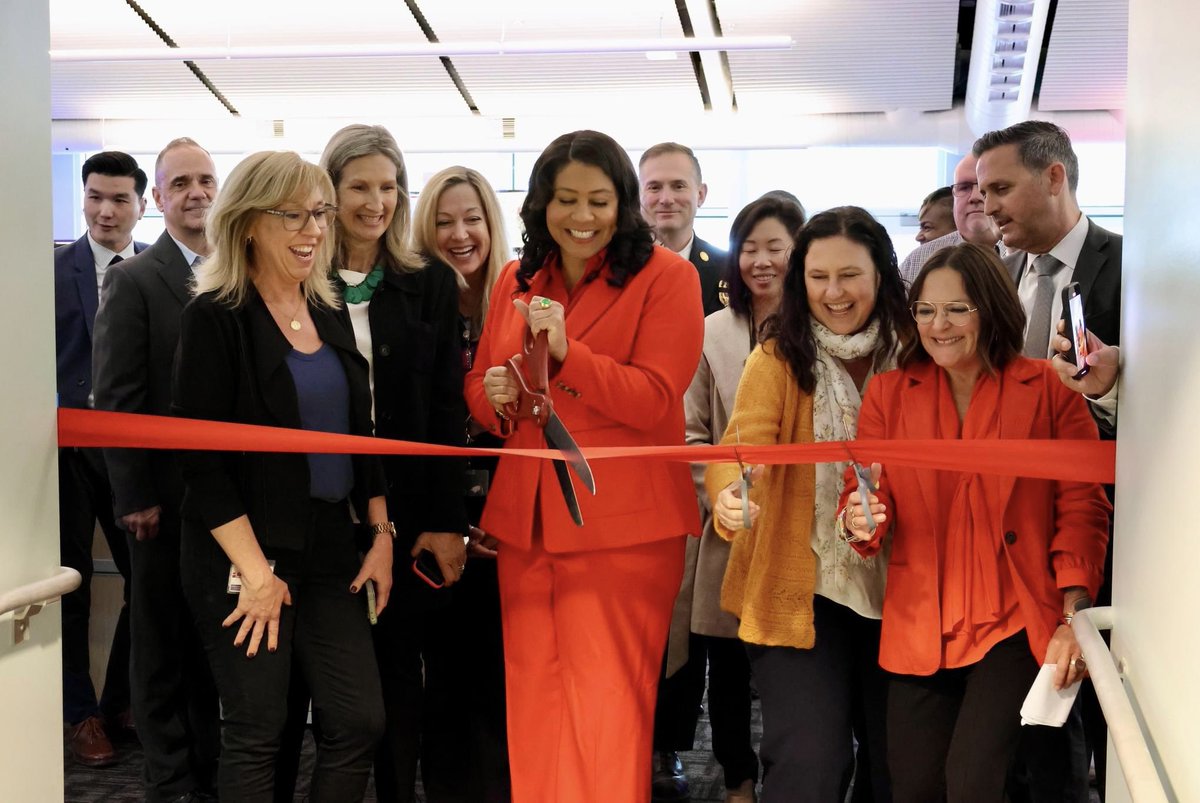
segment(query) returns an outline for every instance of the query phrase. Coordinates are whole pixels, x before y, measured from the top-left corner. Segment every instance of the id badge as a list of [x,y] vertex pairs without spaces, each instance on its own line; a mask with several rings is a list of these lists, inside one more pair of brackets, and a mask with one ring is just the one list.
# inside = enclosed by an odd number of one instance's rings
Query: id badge
[[[242,577],[237,567],[231,564],[227,585],[227,594],[238,594],[242,589]],[[276,564],[276,560],[268,560],[269,569],[274,573]]]

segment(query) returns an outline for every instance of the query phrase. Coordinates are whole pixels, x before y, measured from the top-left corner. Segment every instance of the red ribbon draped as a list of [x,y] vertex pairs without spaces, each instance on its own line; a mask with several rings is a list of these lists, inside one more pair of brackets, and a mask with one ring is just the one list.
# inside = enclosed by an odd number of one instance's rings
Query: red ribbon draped
[[[441,456],[474,456],[503,455],[546,459],[562,457],[558,450],[461,448],[433,444],[222,422],[66,408],[58,409],[59,446],[238,451]],[[856,460],[889,465],[1058,480],[1113,483],[1115,478],[1115,442],[1084,440],[925,440],[861,440],[849,442]],[[702,463],[744,461],[748,463],[787,464],[837,462],[846,459],[846,442],[826,442],[761,446],[708,446],[581,447],[587,460],[625,458],[653,459]]]

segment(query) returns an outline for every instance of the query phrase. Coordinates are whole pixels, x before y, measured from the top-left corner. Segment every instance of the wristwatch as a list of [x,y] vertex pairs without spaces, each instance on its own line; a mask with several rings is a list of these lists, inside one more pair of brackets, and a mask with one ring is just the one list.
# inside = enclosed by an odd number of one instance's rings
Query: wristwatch
[[396,538],[397,531],[394,523],[390,521],[376,523],[369,526],[374,537],[375,536],[386,534],[390,535],[393,540]]

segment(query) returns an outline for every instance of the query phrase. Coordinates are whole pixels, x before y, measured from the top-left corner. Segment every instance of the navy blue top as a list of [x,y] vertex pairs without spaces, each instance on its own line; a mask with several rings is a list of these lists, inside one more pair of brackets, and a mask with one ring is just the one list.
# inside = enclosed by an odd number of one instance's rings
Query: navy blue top
[[[315,352],[308,354],[292,349],[286,357],[286,363],[292,375],[296,390],[302,428],[308,430],[349,434],[350,412],[350,393],[345,371],[335,351],[327,343]],[[344,454],[306,454],[310,475],[310,497],[333,502],[347,498],[352,491],[354,478],[351,456]]]

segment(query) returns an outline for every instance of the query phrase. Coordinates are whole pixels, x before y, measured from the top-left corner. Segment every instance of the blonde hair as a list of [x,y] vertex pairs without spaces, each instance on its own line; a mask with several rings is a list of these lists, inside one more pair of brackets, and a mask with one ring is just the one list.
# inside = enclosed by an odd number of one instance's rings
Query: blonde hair
[[[254,248],[249,231],[259,215],[282,204],[306,198],[316,191],[324,195],[328,204],[334,197],[333,187],[327,174],[320,168],[291,151],[261,151],[246,157],[232,171],[209,212],[206,224],[206,237],[213,250],[197,270],[195,293],[216,292],[216,300],[240,307],[246,300],[251,281]],[[329,277],[329,266],[334,248],[334,231],[328,230],[317,252],[314,268],[301,284],[306,301],[330,307],[340,307],[340,301]]]
[[[328,174],[336,191],[346,165],[355,159],[367,156],[384,155],[396,166],[397,205],[390,225],[382,238],[381,259],[392,269],[402,272],[413,272],[424,268],[424,260],[412,250],[409,244],[411,209],[407,173],[402,153],[397,142],[387,129],[378,125],[352,124],[342,128],[331,137],[320,158],[319,164]],[[343,268],[348,261],[344,243],[339,242],[335,264]],[[339,219],[334,226],[340,234],[341,224]]]
[[[452,187],[465,184],[473,188],[480,198],[491,244],[486,264],[480,309],[474,311],[471,316],[472,322],[481,328],[489,305],[491,291],[509,257],[508,249],[498,197],[488,181],[478,171],[462,166],[452,166],[437,173],[428,180],[418,199],[414,220],[413,239],[415,248],[423,254],[450,264],[450,260],[437,244],[437,207],[444,192]],[[460,289],[464,290],[468,287],[465,278],[455,270]]]

